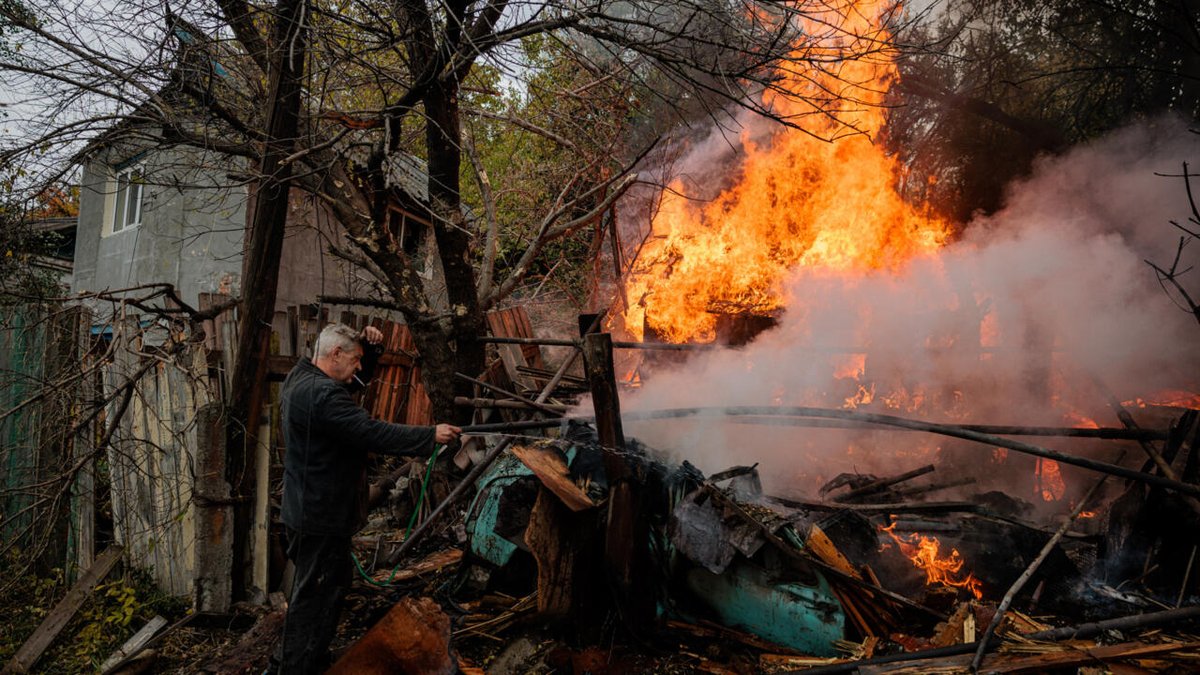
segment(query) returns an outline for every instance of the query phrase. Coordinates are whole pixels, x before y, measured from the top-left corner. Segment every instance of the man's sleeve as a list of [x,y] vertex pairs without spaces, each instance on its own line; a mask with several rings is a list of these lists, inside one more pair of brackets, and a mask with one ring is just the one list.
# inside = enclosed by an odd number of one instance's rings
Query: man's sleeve
[[347,443],[364,447],[369,451],[397,455],[427,455],[432,453],[435,435],[435,427],[399,425],[373,419],[362,407],[355,405],[343,387],[329,387],[317,406],[331,437],[344,439]]

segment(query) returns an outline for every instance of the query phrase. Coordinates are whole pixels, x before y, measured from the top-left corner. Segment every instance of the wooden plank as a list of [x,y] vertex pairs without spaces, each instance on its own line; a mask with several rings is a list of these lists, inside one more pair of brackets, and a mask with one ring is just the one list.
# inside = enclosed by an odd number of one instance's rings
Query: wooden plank
[[528,467],[548,489],[573,511],[580,511],[597,506],[580,487],[571,479],[569,470],[564,459],[560,453],[552,448],[541,446],[520,446],[514,445],[509,450]]
[[394,573],[386,569],[377,572],[373,577],[375,581],[389,583],[398,583],[415,579],[425,574],[432,573],[459,562],[464,555],[461,549],[451,549],[435,552],[418,562]]
[[166,619],[160,615],[156,615],[103,662],[100,669],[103,674],[111,672],[121,662],[140,651],[167,623]]
[[549,489],[541,489],[529,517],[529,523],[524,534],[525,541],[537,564],[537,596],[538,612],[544,617],[566,617],[572,609],[575,565],[575,551],[568,543],[572,536],[568,522],[569,516],[561,501],[552,497]]
[[[76,462],[90,456],[81,468],[71,489],[72,534],[75,550],[75,564],[78,569],[88,569],[95,561],[95,461],[96,421],[85,425],[78,431],[74,440],[73,453]],[[92,409],[98,398],[96,377],[88,376],[81,381],[77,391],[77,415]],[[90,315],[85,314],[80,323],[78,338],[80,353],[85,355],[79,366],[85,371],[95,365],[95,357],[87,353],[87,346],[90,339]],[[73,419],[72,424],[78,423]]]
[[5,675],[28,672],[45,651],[54,641],[90,595],[96,585],[110,572],[120,559],[124,549],[118,545],[112,545],[97,557],[95,564],[86,571],[25,642],[1,672]]
[[270,484],[269,475],[271,464],[270,448],[271,442],[272,414],[271,410],[264,410],[260,420],[259,430],[256,439],[255,458],[253,466],[256,473],[254,501],[252,506],[250,542],[251,564],[251,596],[264,601],[269,590],[269,561],[270,557],[269,532],[271,523],[270,506]]
[[810,528],[805,544],[808,549],[819,558],[826,563],[857,579],[862,579],[862,575],[837,548],[819,526],[814,523]]

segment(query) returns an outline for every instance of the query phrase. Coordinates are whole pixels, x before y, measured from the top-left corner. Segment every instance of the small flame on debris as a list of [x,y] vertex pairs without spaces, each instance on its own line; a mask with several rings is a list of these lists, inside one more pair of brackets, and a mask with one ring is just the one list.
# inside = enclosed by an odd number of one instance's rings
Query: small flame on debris
[[949,555],[942,555],[940,540],[917,533],[899,535],[894,532],[895,524],[888,526],[880,526],[880,531],[887,533],[897,545],[901,553],[910,559],[915,567],[925,572],[927,585],[939,584],[943,586],[968,590],[976,599],[983,599],[982,582],[971,573],[961,574],[965,563],[957,549],[951,548]]
[[1043,500],[1048,502],[1060,500],[1065,493],[1066,488],[1059,463],[1052,460],[1038,458],[1036,468],[1036,473],[1038,480],[1038,490]]
[[1095,511],[1081,511],[1077,518],[1084,519],[1088,519],[1093,518],[1097,515]]
[[1093,419],[1074,411],[1070,410],[1063,412],[1062,417],[1065,422],[1076,428],[1098,429],[1101,426]]
[[875,386],[873,383],[866,386],[859,385],[857,392],[853,395],[845,399],[843,406],[844,409],[855,409],[863,405],[869,405],[874,400],[875,394]]

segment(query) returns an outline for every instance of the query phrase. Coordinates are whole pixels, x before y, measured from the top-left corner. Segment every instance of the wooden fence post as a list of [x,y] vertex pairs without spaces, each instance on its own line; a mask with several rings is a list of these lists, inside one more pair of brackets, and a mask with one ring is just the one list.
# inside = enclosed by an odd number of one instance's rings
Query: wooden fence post
[[613,363],[613,351],[611,335],[607,333],[590,333],[583,337],[583,354],[596,417],[596,422],[600,443],[604,449],[604,464],[609,485],[608,516],[605,543],[605,561],[615,580],[619,596],[617,600],[631,628],[640,633],[652,624],[654,604],[649,582],[648,523],[642,514],[643,488],[623,454],[625,442],[620,415],[620,407]]
[[197,435],[194,497],[196,518],[195,569],[196,606],[198,611],[225,613],[229,610],[232,597],[233,539],[233,513],[230,487],[225,475],[225,418],[221,403],[209,403],[197,411]]

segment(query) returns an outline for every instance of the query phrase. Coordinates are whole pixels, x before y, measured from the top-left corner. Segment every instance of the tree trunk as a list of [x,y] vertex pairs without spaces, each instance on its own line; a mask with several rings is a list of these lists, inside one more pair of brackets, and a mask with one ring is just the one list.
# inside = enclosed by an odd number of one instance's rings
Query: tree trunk
[[441,420],[469,421],[469,408],[456,409],[453,398],[457,395],[469,396],[470,385],[454,377],[455,370],[471,376],[480,375],[484,365],[484,344],[476,340],[484,331],[484,320],[477,294],[476,280],[469,254],[469,238],[461,208],[459,175],[461,160],[461,133],[457,100],[458,86],[457,82],[447,82],[433,87],[424,99],[426,116],[426,143],[428,152],[429,192],[437,248],[444,272],[449,314],[448,319],[425,323],[418,321],[411,326],[416,344],[423,358],[423,378],[432,403],[435,417]]
[[243,289],[236,360],[231,381],[226,470],[234,501],[232,588],[235,600],[244,598],[246,593],[249,540],[255,484],[254,450],[265,388],[267,356],[276,297],[290,186],[291,166],[282,162],[295,148],[301,102],[301,90],[306,44],[302,20],[306,0],[279,0],[271,60],[271,106],[267,118],[267,140],[243,264]]

